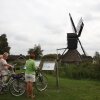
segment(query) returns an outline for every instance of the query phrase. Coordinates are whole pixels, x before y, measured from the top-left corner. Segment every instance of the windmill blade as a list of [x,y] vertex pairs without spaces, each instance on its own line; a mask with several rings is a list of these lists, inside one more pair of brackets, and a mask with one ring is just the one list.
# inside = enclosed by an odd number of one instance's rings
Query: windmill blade
[[80,40],[79,41],[79,37],[78,39],[79,43],[84,54],[86,57],[86,53],[84,49]]
[[82,18],[80,20],[78,24],[80,25],[76,27],[78,28],[76,29],[74,22],[70,13],[69,14],[69,15],[71,22],[72,25],[75,33],[77,34],[78,31],[78,36],[77,38],[81,47],[82,50],[85,56],[86,56],[86,53],[83,47],[81,42],[78,37],[80,36],[83,28],[84,26],[84,24]]
[[78,23],[77,26],[76,30],[77,29],[78,38],[79,37],[80,37],[82,31],[84,26],[83,19],[81,18]]
[[68,48],[61,48],[56,50],[63,50],[64,49],[63,53],[62,54],[59,58],[58,61],[62,58],[65,52]]
[[82,24],[79,31],[78,36],[79,38],[80,36],[84,26],[84,23],[82,23]]
[[74,32],[77,33],[77,32],[74,22],[70,13],[69,14],[70,19]]
[[[78,35],[76,36],[80,37],[82,31],[84,26],[83,19],[81,18],[78,23],[77,28],[77,33]],[[86,53],[84,49],[80,40],[79,41],[79,37],[78,39],[79,43],[84,54],[86,57]]]

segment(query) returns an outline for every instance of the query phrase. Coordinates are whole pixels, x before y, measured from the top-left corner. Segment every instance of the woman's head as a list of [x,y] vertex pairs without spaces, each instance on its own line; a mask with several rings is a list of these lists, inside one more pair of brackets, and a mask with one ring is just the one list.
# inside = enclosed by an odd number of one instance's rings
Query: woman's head
[[3,58],[6,60],[7,59],[9,54],[6,52],[3,54]]

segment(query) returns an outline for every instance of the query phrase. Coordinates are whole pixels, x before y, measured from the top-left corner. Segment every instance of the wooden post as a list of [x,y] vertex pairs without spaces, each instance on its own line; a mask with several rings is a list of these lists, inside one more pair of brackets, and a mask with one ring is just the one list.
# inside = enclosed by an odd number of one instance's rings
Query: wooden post
[[56,67],[56,85],[58,89],[59,87],[59,76],[58,63],[58,51],[57,49],[57,54]]

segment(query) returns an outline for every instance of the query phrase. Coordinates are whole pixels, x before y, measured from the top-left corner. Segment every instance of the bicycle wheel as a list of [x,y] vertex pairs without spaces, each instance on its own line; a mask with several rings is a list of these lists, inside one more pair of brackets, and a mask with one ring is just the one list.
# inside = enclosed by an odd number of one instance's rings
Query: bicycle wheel
[[11,84],[9,88],[10,92],[13,96],[20,96],[24,94],[25,92],[25,81],[20,79],[15,79]]
[[36,83],[35,81],[36,89],[39,91],[44,91],[47,87],[48,82],[47,81],[47,77],[43,75],[40,73],[36,78]]
[[2,85],[3,84],[1,78],[0,81],[0,93],[1,93],[3,88]]

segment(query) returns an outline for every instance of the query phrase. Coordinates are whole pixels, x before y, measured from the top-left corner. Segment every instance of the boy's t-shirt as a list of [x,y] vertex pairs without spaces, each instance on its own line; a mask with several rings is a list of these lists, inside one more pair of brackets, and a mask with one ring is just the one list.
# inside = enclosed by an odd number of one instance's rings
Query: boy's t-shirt
[[35,65],[35,61],[33,59],[29,59],[28,61],[27,59],[25,66],[26,66],[26,70],[25,73],[28,74],[35,74],[36,66]]

